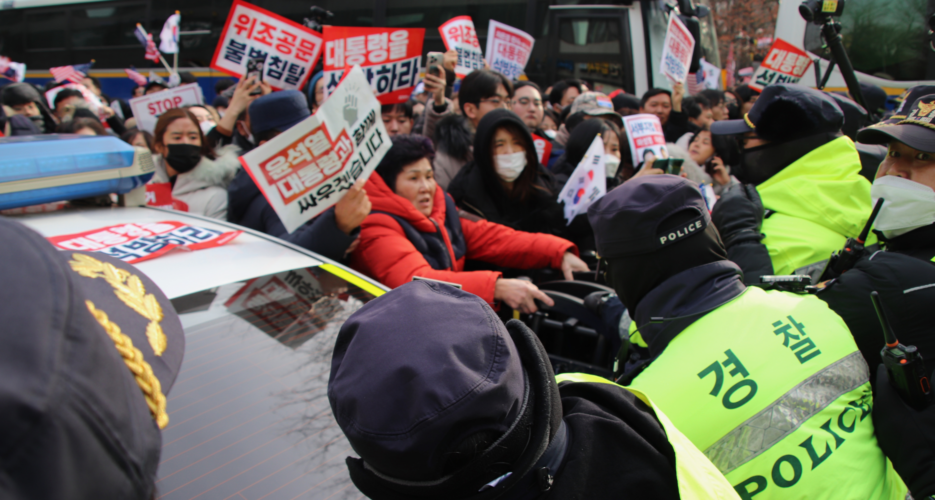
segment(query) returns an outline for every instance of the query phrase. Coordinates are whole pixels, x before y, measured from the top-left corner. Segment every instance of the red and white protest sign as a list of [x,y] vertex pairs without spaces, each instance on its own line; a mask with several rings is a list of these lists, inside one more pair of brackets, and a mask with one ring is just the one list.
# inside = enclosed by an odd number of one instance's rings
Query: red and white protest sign
[[134,98],[129,101],[130,106],[137,121],[137,128],[153,133],[159,117],[168,110],[189,105],[200,104],[204,103],[201,87],[196,83],[191,83],[163,91]]
[[354,65],[334,92],[315,114],[240,158],[242,165],[262,192],[290,233],[337,202],[358,179],[367,178],[390,148],[391,144],[381,117],[381,104],[376,98],[361,68]]
[[757,70],[749,83],[750,87],[761,92],[765,86],[776,83],[798,83],[813,61],[806,52],[780,39],[776,39],[766,57]]
[[487,61],[492,69],[501,73],[511,80],[517,80],[524,70],[528,61],[534,45],[534,37],[523,31],[491,19],[489,24],[486,49]]
[[665,144],[666,144],[660,120],[656,115],[648,114],[638,114],[623,117],[624,127],[627,135],[632,157],[632,165],[638,165],[644,162],[650,152],[657,158],[668,158],[668,154]]
[[407,101],[419,80],[421,54],[425,30],[421,28],[413,29],[403,29],[325,26],[323,31],[324,45],[324,77],[326,95],[330,95],[338,86],[345,70],[359,64],[382,104],[395,104]]
[[534,146],[541,165],[546,166],[550,157],[552,148],[551,142],[547,139],[531,133],[533,140]]
[[178,211],[189,212],[188,204],[183,201],[176,199],[172,197],[172,185],[168,182],[162,183],[148,183],[145,187],[145,197],[146,205],[160,208],[173,209]]
[[246,73],[248,59],[265,59],[263,78],[274,90],[297,89],[303,87],[317,61],[322,45],[322,39],[320,34],[281,16],[241,0],[234,0],[212,61],[211,68],[239,77]]
[[96,94],[93,93],[83,85],[74,83],[67,84],[58,86],[51,89],[44,94],[50,109],[55,110],[54,101],[57,95],[64,89],[72,89],[81,92],[82,97],[87,104],[89,109],[100,118],[105,128],[109,128],[106,122],[107,117],[103,113],[103,108],[105,105]]
[[53,245],[62,250],[97,251],[129,263],[136,263],[155,258],[177,248],[183,248],[187,250],[198,250],[222,246],[240,235],[243,231],[233,231],[227,232],[193,226],[177,221],[161,221],[155,223],[139,224],[129,223],[100,228],[79,233],[48,238]]
[[692,59],[695,41],[691,33],[688,29],[675,14],[670,14],[666,36],[664,41],[660,72],[676,83],[685,83],[688,74]]
[[457,77],[462,78],[476,69],[482,69],[484,65],[484,60],[471,16],[458,16],[449,20],[438,28],[447,50],[456,50],[458,54],[458,61],[455,70]]

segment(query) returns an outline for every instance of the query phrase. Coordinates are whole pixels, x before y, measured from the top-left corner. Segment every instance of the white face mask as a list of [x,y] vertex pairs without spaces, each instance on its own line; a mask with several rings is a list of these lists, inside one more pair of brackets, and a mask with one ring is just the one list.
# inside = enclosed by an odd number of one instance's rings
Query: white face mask
[[544,132],[547,137],[554,140],[557,134],[556,130],[545,130]]
[[506,182],[510,182],[514,181],[520,176],[527,164],[526,151],[516,152],[518,153],[494,155],[494,163],[497,174]]
[[880,197],[885,201],[874,223],[874,228],[880,231],[888,239],[894,238],[911,231],[935,223],[935,190],[922,184],[895,176],[885,176],[874,181],[871,190],[874,205]]
[[199,125],[204,135],[207,135],[211,130],[215,128],[216,124],[212,121],[205,120],[207,121],[200,122],[200,124]]
[[607,178],[613,178],[616,176],[621,160],[615,156],[609,154],[605,154],[604,161],[605,161],[606,175]]

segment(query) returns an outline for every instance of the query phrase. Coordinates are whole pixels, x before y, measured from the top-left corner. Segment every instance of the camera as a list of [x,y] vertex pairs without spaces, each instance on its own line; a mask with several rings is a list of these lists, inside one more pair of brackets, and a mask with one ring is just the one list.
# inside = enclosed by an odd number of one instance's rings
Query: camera
[[321,33],[322,31],[322,25],[328,22],[334,15],[332,12],[317,6],[313,6],[310,8],[312,17],[303,19],[303,24],[311,30]]
[[804,20],[820,25],[825,23],[831,17],[840,17],[843,13],[845,4],[845,0],[805,0],[799,7],[799,13]]

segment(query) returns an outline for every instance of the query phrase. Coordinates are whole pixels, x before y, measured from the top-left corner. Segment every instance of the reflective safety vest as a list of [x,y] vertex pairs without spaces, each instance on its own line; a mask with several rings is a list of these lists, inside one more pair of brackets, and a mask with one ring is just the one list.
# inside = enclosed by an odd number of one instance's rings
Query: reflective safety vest
[[679,431],[659,408],[641,391],[628,387],[623,387],[596,375],[577,373],[556,375],[557,382],[586,382],[611,384],[631,392],[653,410],[657,419],[662,426],[676,455],[676,470],[680,499],[685,500],[694,500],[719,499],[733,500],[739,498],[729,483],[705,455],[700,452],[694,444]]
[[867,366],[843,320],[816,297],[750,288],[733,300],[700,318],[672,340],[661,354],[632,381],[632,387],[650,395],[682,433],[696,445],[728,479],[742,499],[904,499],[907,489],[877,445],[871,415],[872,397]]

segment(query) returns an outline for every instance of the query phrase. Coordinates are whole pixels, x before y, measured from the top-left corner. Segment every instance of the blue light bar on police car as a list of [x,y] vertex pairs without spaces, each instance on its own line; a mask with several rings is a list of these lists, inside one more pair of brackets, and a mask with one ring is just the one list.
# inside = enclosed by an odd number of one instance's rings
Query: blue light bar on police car
[[115,193],[123,194],[145,184],[152,176],[155,169],[149,152],[141,148],[136,148],[115,137],[103,136],[53,135],[40,135],[4,138],[0,138],[0,209],[6,209],[66,200],[71,200]]

